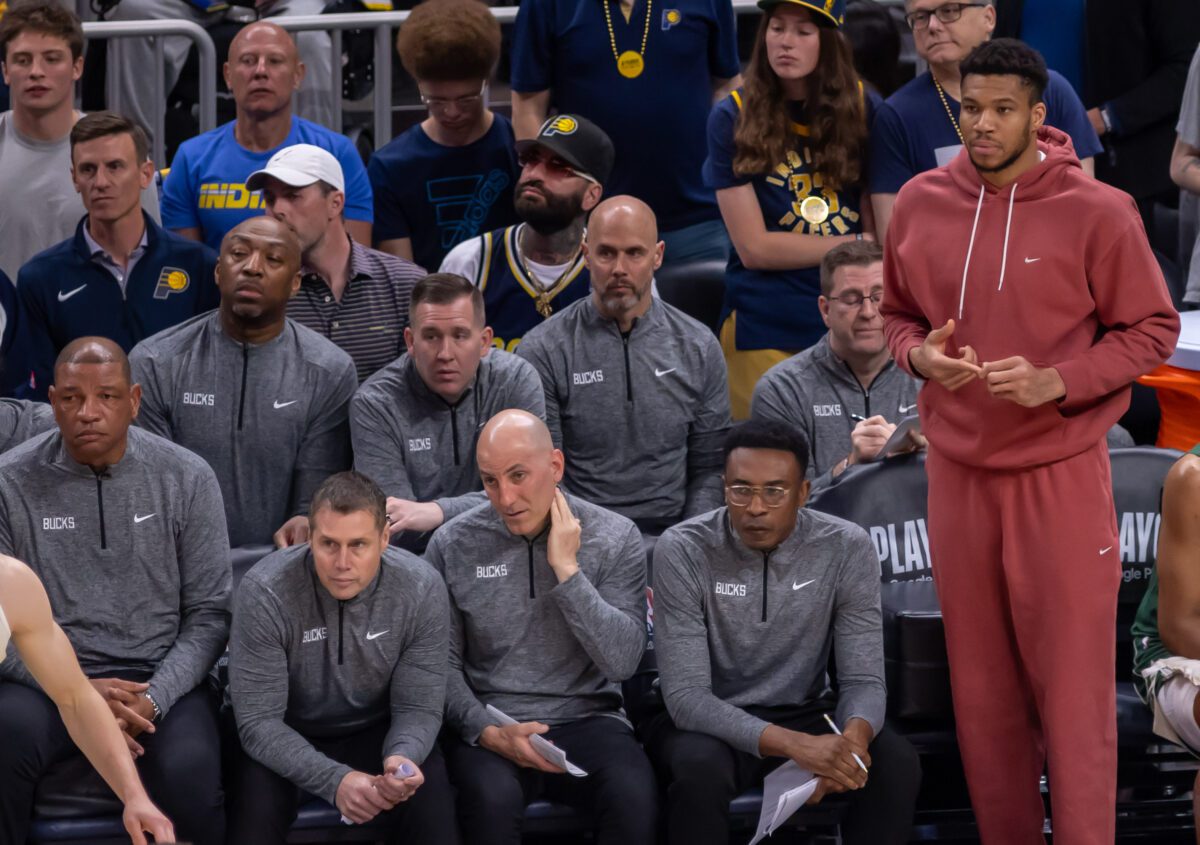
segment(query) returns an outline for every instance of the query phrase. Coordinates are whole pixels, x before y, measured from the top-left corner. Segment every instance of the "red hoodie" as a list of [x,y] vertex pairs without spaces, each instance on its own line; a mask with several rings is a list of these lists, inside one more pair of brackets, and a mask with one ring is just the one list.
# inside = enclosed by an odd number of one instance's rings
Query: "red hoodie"
[[1067,458],[1099,443],[1128,407],[1130,382],[1164,361],[1174,350],[1180,323],[1131,196],[1083,174],[1067,134],[1046,126],[1039,131],[1038,145],[1044,159],[1001,190],[984,183],[964,150],[947,166],[918,175],[899,191],[886,243],[883,312],[887,342],[898,364],[911,372],[908,354],[932,330],[954,317],[957,326],[946,347],[954,355],[961,344],[974,347],[982,363],[1020,355],[1038,367],[1054,366],[1067,386],[1064,400],[1030,409],[990,395],[981,379],[953,392],[928,381],[919,394],[920,417],[931,446],[954,462],[995,469],[1031,467]]

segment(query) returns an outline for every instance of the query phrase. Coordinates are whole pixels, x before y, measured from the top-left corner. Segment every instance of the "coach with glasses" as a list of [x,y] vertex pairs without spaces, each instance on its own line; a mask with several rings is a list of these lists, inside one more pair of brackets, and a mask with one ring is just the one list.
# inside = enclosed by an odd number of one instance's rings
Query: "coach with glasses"
[[[667,787],[667,831],[670,845],[727,843],[729,802],[787,759],[820,778],[811,803],[821,802],[830,793],[848,793],[851,808],[841,827],[844,843],[907,843],[921,769],[912,745],[883,726],[886,700],[877,555],[864,530],[840,519],[803,508],[810,487],[805,478],[808,446],[798,430],[783,423],[753,420],[734,427],[725,443],[725,507],[673,526],[662,535],[655,550],[656,651],[666,709],[646,727],[646,748]],[[831,691],[827,672],[831,649],[837,669],[838,692]],[[844,734],[833,733],[829,718]]]

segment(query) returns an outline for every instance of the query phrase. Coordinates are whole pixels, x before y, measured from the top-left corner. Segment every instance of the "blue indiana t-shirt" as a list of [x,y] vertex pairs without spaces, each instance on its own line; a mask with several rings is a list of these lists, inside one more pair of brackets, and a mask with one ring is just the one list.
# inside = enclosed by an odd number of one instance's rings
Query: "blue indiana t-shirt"
[[[749,184],[753,185],[767,231],[832,236],[862,233],[861,186],[847,186],[836,192],[824,184],[807,147],[808,126],[792,121],[791,130],[796,143],[785,159],[767,172],[752,176],[737,176],[732,166],[736,151],[734,135],[742,93],[740,89],[714,106],[708,122],[708,157],[703,167],[704,180],[714,191]],[[815,344],[827,331],[816,303],[820,293],[819,266],[782,270],[752,270],[743,265],[734,247],[728,260],[722,321],[736,311],[736,349],[741,350],[770,349],[798,351]],[[815,225],[801,218],[800,203],[811,194],[824,198],[830,211],[825,221]],[[878,97],[867,93],[868,124]],[[802,117],[798,104],[792,104],[794,118]]]
[[[900,88],[882,104],[871,126],[870,139],[870,189],[872,193],[895,194],[905,183],[918,174],[949,163],[963,147],[929,74],[925,72]],[[1087,117],[1085,108],[1069,83],[1058,73],[1051,71],[1044,97],[1047,113],[1045,123],[1066,132],[1071,138],[1077,155],[1080,159],[1097,156],[1103,149]],[[955,122],[959,121],[960,103],[946,94],[946,102],[954,116]]]
[[260,192],[246,190],[244,182],[254,172],[263,168],[274,154],[285,147],[303,143],[321,147],[331,152],[341,164],[346,188],[345,215],[348,219],[367,222],[373,221],[373,199],[365,167],[353,144],[344,136],[304,119],[293,117],[291,129],[283,143],[271,150],[259,153],[247,150],[239,144],[234,135],[235,120],[186,141],[179,148],[163,187],[161,213],[163,227],[174,230],[195,227],[202,229],[204,242],[219,252],[221,240],[227,232],[244,220],[264,213]]
[[411,238],[414,261],[431,272],[440,266],[445,255],[459,242],[519,222],[513,207],[513,194],[519,168],[516,161],[514,132],[508,119],[495,113],[491,128],[477,141],[462,147],[444,146],[431,139],[418,123],[374,153],[367,168],[374,199],[373,239],[377,242],[401,238]]
[[[630,194],[647,202],[656,213],[660,231],[668,232],[720,218],[713,193],[703,182],[701,172],[706,153],[706,123],[712,103],[712,78],[727,79],[739,74],[734,16],[730,0],[666,0],[662,4],[636,0],[628,23],[621,12],[619,0],[523,0],[514,29],[512,90],[525,93],[551,90],[552,103],[559,112],[583,115],[607,132],[615,147],[615,167],[605,187],[605,195]],[[605,2],[609,8],[617,52],[640,52],[645,32],[644,70],[637,78],[627,79],[618,72],[605,18]]]

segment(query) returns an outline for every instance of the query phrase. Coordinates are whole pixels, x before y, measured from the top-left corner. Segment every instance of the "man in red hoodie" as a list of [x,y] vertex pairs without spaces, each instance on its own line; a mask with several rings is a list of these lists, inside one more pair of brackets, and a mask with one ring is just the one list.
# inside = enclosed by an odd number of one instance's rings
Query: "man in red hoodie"
[[944,617],[959,741],[978,825],[984,843],[1042,843],[1043,811],[1037,780],[1048,763],[1056,845],[1112,843],[1115,833],[1116,741],[1114,672],[1116,600],[1121,571],[1105,434],[1127,408],[1130,382],[1163,361],[1173,350],[1180,325],[1131,197],[1084,174],[1065,133],[1043,126],[1046,67],[1039,54],[1016,40],[998,39],[978,47],[962,64],[962,126],[967,149],[947,166],[913,178],[899,193],[886,247],[884,313],[886,338],[897,363],[927,381],[919,396],[920,413],[928,440],[929,524],[933,569]]

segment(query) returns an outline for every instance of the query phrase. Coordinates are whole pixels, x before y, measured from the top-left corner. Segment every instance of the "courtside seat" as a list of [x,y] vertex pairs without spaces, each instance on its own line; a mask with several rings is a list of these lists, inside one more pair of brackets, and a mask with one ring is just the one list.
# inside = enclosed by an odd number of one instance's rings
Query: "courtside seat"
[[274,546],[266,545],[256,545],[254,546],[236,547],[230,549],[230,558],[234,590],[236,590],[243,576],[261,559],[275,550]]
[[718,259],[701,261],[669,262],[656,272],[654,279],[658,293],[663,300],[708,326],[719,336],[721,314],[724,296],[726,261]]

